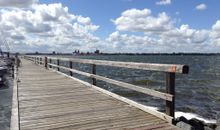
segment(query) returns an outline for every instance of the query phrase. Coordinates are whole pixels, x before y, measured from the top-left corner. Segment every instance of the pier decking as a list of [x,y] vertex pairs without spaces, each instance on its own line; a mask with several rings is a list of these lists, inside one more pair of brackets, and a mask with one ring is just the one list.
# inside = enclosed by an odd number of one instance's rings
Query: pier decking
[[22,59],[22,66],[18,70],[17,74],[18,84],[14,87],[13,107],[12,120],[13,124],[11,129],[16,130],[33,130],[37,129],[41,130],[56,129],[68,130],[85,129],[137,129],[169,130],[176,130],[178,128],[164,120],[151,114],[141,110],[124,102],[118,100],[91,87],[85,85],[78,81],[71,78],[37,65],[30,61]]

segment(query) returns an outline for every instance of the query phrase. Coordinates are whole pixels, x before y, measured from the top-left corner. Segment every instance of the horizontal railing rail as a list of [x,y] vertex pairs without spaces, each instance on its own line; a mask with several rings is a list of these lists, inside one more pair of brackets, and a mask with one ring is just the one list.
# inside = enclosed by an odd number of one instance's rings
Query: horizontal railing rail
[[[174,117],[175,107],[175,73],[188,74],[190,68],[186,65],[172,64],[157,64],[147,63],[125,62],[112,61],[100,60],[93,60],[74,58],[65,58],[51,57],[33,56],[25,55],[24,58],[32,61],[37,64],[42,65],[46,68],[57,68],[57,72],[61,69],[69,71],[69,72],[71,76],[75,73],[88,77],[92,78],[93,82],[94,83],[91,84],[96,85],[96,80],[99,80],[125,88],[129,89],[146,94],[152,96],[166,100],[166,114],[171,117]],[[167,73],[166,74],[166,93],[160,92],[152,89],[146,88],[131,84],[120,81],[115,80],[102,76],[96,74],[96,65],[108,66],[119,67],[137,69],[153,71],[158,71]],[[74,69],[73,68],[73,63],[77,63],[90,64],[92,65],[92,73],[89,73]],[[60,66],[60,61],[64,61],[69,62],[69,68],[64,66]],[[52,60],[57,62],[57,64],[52,63]]]
[[54,60],[61,59],[63,60],[61,61],[68,61],[72,60],[70,61],[74,62],[88,64],[100,65],[107,66],[120,67],[127,68],[138,69],[154,71],[169,72],[174,73],[178,73],[187,74],[189,70],[189,67],[187,65],[171,64],[160,64],[146,63],[128,62],[109,61],[103,60],[90,60],[86,59],[72,58],[63,58],[47,57]]

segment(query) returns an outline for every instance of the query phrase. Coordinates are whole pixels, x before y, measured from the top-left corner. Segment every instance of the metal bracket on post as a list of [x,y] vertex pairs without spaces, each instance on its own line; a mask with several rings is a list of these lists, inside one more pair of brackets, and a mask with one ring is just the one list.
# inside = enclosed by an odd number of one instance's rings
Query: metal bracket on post
[[170,72],[166,73],[166,92],[169,94],[173,95],[173,100],[171,101],[166,101],[166,114],[172,117],[176,116],[175,115],[175,73],[171,73]]

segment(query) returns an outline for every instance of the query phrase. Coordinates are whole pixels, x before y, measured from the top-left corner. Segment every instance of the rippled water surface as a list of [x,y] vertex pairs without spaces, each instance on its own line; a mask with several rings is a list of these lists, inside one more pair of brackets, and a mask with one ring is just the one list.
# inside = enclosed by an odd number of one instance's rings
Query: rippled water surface
[[[189,65],[190,69],[189,74],[176,74],[176,111],[188,112],[197,114],[205,118],[212,119],[216,119],[220,112],[220,56],[172,56],[168,55],[164,56],[158,55],[137,56],[119,55],[106,56],[99,55],[95,56],[77,56],[77,58],[94,59],[106,60],[121,61],[141,62],[150,63],[157,63],[180,64],[185,64]],[[126,82],[148,88],[151,88],[160,91],[165,91],[165,73],[161,72],[156,72],[139,70],[122,68],[111,67],[103,66],[97,66],[97,74],[105,76],[114,79]],[[126,89],[116,86],[100,81],[98,81],[98,86],[109,90],[132,99],[147,105],[156,107],[160,109],[160,111],[164,111],[165,105],[165,101],[142,94]],[[91,66],[82,64],[74,64],[75,69],[76,68],[87,72],[91,72]],[[78,75],[74,75],[80,78],[91,83],[91,79]],[[68,66],[68,63],[61,63],[65,66]]]
[[12,87],[13,85],[11,77],[7,77],[8,81],[6,84],[7,85],[0,86],[0,130],[9,130],[10,126],[11,109],[11,105],[12,93]]

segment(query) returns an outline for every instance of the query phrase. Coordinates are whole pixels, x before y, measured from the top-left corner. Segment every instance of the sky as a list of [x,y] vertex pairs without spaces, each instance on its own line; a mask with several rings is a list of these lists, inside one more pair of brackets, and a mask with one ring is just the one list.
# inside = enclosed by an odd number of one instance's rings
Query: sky
[[59,52],[72,52],[76,49],[85,52],[92,52],[98,49],[102,52],[115,53],[113,52],[130,53],[159,53],[188,52],[211,53],[220,52],[220,12],[220,0],[6,0],[0,0],[0,20],[1,37],[2,50],[6,49],[2,43],[6,40],[10,47],[10,51],[15,52],[50,52],[54,51]]

